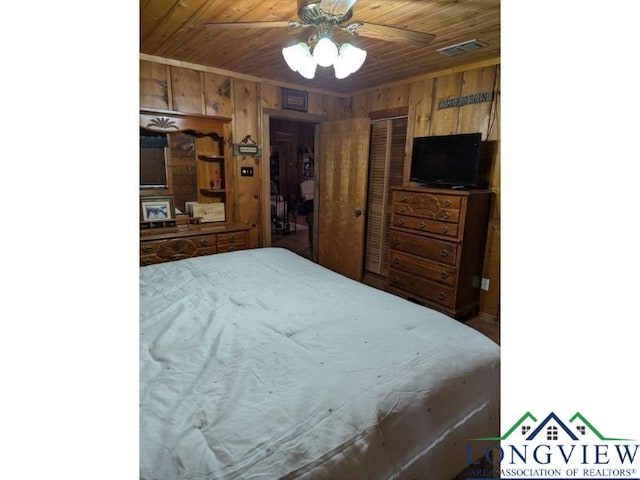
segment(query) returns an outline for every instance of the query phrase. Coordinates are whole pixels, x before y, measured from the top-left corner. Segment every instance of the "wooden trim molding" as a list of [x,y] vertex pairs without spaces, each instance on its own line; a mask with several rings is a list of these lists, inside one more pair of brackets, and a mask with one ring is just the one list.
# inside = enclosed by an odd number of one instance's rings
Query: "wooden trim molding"
[[157,110],[140,110],[140,127],[152,131],[170,133],[170,132],[193,131],[206,135],[211,134],[222,134],[224,124],[231,122],[231,118],[188,114],[183,114],[176,112]]

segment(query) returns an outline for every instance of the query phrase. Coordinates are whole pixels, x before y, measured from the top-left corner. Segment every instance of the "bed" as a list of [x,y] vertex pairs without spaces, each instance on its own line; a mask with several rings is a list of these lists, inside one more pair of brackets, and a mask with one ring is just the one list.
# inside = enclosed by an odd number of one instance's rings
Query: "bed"
[[448,480],[465,467],[468,439],[499,435],[499,347],[477,331],[445,315],[352,280],[281,248],[263,248],[199,257],[140,268],[140,479],[199,479],[393,479]]

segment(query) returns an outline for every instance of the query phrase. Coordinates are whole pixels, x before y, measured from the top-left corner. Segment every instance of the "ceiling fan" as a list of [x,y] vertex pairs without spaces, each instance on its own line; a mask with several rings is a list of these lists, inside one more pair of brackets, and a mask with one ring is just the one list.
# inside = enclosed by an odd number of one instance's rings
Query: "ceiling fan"
[[314,77],[317,64],[324,67],[334,65],[336,78],[344,78],[359,69],[366,57],[367,52],[346,41],[339,46],[332,40],[332,30],[342,30],[354,37],[361,36],[385,41],[406,42],[424,46],[430,44],[435,37],[433,34],[409,30],[390,26],[357,21],[349,23],[353,15],[353,7],[357,0],[298,0],[298,20],[219,23],[207,23],[206,27],[214,29],[250,28],[303,28],[314,27],[314,33],[310,35],[307,43],[299,42],[294,45],[283,48],[283,56],[291,69],[310,79]]

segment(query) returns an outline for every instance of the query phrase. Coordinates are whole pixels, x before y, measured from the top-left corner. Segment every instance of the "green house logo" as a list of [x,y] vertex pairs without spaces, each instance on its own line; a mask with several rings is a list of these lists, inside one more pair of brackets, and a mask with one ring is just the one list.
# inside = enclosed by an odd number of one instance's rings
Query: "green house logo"
[[576,412],[565,424],[553,411],[540,423],[531,412],[528,411],[520,417],[506,433],[499,437],[484,437],[471,440],[498,441],[516,440],[519,441],[531,441],[538,438],[541,434],[545,436],[544,440],[549,441],[559,440],[564,437],[576,442],[583,441],[587,436],[589,432],[601,441],[633,441],[633,439],[606,437],[599,432],[580,412]]

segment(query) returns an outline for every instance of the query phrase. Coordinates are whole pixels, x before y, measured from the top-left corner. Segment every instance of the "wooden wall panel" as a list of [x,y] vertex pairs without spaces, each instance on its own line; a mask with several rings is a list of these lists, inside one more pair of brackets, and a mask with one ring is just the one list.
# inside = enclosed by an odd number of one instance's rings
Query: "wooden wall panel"
[[306,113],[319,115],[323,114],[324,108],[324,95],[313,92],[308,93],[308,109]]
[[334,120],[351,118],[350,103],[349,99],[342,97],[337,97],[325,95],[323,101],[324,106],[323,115],[325,115],[328,120]]
[[195,70],[179,67],[171,66],[171,79],[173,103],[173,110],[185,113],[204,114],[204,98],[202,72]]
[[370,110],[368,106],[368,95],[365,93],[357,95],[351,97],[351,118],[355,118],[368,117]]
[[[428,136],[431,130],[431,119],[434,84],[434,79],[428,79],[410,84],[409,89],[409,104],[414,108],[414,115],[410,118],[409,131],[413,133],[412,137]],[[410,124],[413,118],[413,125]]]
[[140,61],[140,67],[139,78],[140,86],[140,108],[169,109],[169,67],[163,64],[145,61]]
[[[457,108],[459,117],[457,133],[467,133],[482,132],[482,139],[487,139],[487,135],[493,102],[484,102],[482,103],[472,104]],[[464,72],[461,96],[493,91],[496,78],[496,66],[495,66]]]
[[[251,226],[249,234],[250,246],[252,248],[259,246],[260,232],[259,218],[262,175],[260,164],[260,157],[234,156],[233,167],[235,175],[235,219],[239,223]],[[234,108],[233,127],[233,141],[238,142],[249,134],[258,144],[262,144],[262,136],[260,102],[260,84],[247,80],[233,79],[232,84]],[[241,166],[250,166],[254,168],[254,176],[241,177],[239,174]]]
[[458,133],[458,108],[437,109],[438,104],[441,100],[458,97],[461,91],[463,74],[460,73],[436,78],[434,84],[434,89],[432,109],[432,119],[430,135],[445,135]]
[[231,96],[231,77],[205,72],[203,77],[204,83],[204,91],[205,115],[217,116],[232,117],[233,113],[233,108]]
[[281,109],[281,87],[271,84],[261,84],[261,102],[262,108],[269,109]]
[[501,245],[500,241],[501,209],[501,174],[500,129],[500,110],[501,106],[500,79],[500,67],[497,65],[495,73],[495,96],[491,111],[487,136],[488,140],[496,142],[496,155],[493,163],[490,180],[490,187],[495,193],[493,203],[491,207],[483,273],[483,277],[491,279],[488,292],[481,291],[480,300],[480,311],[493,316],[499,316],[500,308],[500,251]]
[[368,94],[368,111],[371,112],[392,109],[409,105],[408,104],[408,97],[409,87],[406,83],[405,85],[395,85],[397,86],[381,89],[376,89]]

